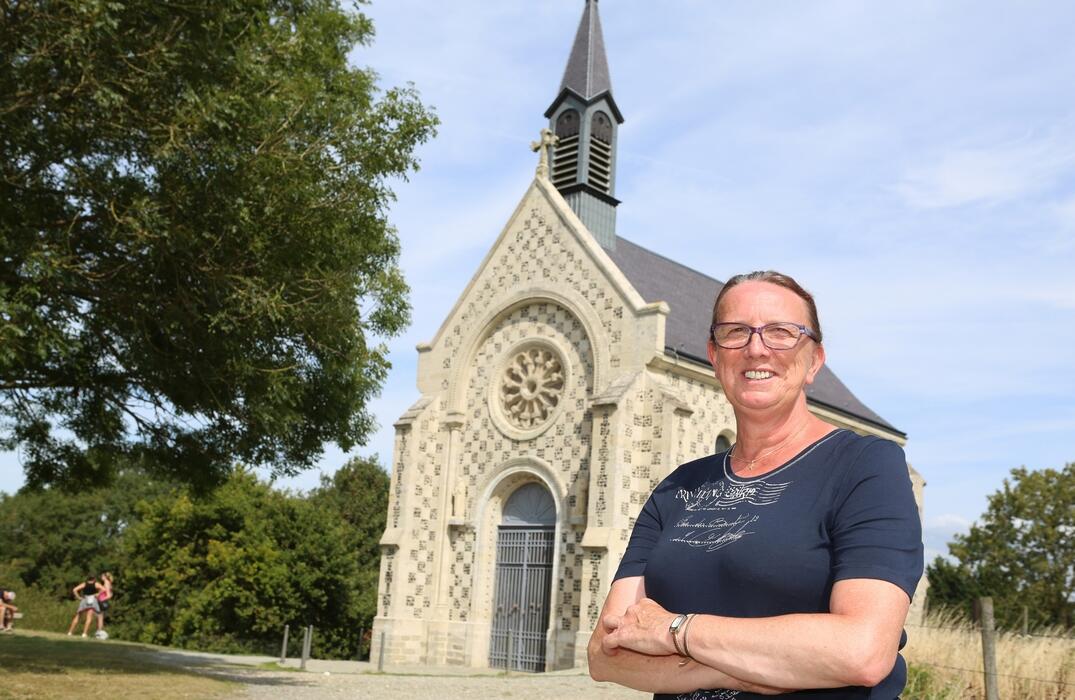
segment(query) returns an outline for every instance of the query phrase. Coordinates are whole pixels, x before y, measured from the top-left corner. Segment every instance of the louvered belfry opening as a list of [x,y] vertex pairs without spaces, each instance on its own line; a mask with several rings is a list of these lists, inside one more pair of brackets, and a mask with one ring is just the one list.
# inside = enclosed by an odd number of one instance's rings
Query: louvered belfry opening
[[616,242],[615,223],[618,201],[615,197],[617,130],[624,120],[614,99],[599,15],[597,0],[586,0],[579,26],[574,39],[557,96],[545,112],[549,127],[558,138],[558,144],[551,148],[550,180],[597,243],[608,250],[615,250]]
[[560,114],[556,121],[555,130],[558,141],[553,151],[552,180],[555,187],[560,188],[573,184],[577,181],[579,164],[580,114],[575,110],[569,109]]
[[546,488],[536,483],[529,483],[516,490],[505,504],[502,522],[498,529],[495,591],[489,662],[491,667],[519,671],[540,672],[546,669],[546,637],[549,621],[556,511],[554,501]]
[[611,194],[612,164],[612,135],[613,131],[610,117],[604,111],[597,111],[592,116],[590,129],[588,183],[605,194]]

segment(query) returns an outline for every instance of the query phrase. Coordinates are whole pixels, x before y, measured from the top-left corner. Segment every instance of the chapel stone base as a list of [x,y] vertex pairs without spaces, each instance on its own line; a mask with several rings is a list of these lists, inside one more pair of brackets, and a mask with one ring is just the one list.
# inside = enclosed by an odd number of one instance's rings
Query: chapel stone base
[[[489,668],[489,646],[491,627],[490,622],[465,622],[375,617],[370,648],[370,661],[374,666],[388,668],[395,666],[454,666],[476,668]],[[586,667],[586,645],[590,634],[567,631],[552,631],[546,635],[546,671]]]

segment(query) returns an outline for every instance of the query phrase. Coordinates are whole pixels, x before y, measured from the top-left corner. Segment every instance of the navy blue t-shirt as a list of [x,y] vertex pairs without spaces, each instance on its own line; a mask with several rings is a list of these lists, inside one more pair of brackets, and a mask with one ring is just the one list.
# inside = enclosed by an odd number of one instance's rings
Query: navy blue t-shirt
[[[923,570],[923,550],[920,523],[903,450],[893,442],[840,429],[825,435],[780,468],[753,478],[734,475],[726,451],[682,465],[660,483],[641,510],[615,579],[644,575],[646,595],[670,611],[748,618],[798,613],[827,613],[833,584],[838,580],[862,578],[888,580],[912,596]],[[782,696],[829,698],[897,698],[906,682],[906,665],[901,655],[887,678],[874,688],[853,687],[802,691]],[[752,693],[723,690],[702,691],[677,696],[657,694],[655,698],[745,700],[766,697]]]

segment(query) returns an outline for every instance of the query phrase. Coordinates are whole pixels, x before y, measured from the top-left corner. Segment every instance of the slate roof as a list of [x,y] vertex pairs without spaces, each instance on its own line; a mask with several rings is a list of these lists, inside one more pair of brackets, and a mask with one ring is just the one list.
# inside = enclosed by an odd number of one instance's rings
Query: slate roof
[[561,84],[561,90],[570,89],[585,100],[611,90],[610,76],[596,0],[587,0]]
[[[669,305],[670,313],[666,322],[666,351],[708,365],[706,349],[706,327],[711,314],[713,301],[723,285],[720,281],[639,246],[617,235],[614,249],[605,251],[647,303],[663,301]],[[807,396],[810,401],[899,434],[905,435],[861,402],[825,364],[807,391]]]

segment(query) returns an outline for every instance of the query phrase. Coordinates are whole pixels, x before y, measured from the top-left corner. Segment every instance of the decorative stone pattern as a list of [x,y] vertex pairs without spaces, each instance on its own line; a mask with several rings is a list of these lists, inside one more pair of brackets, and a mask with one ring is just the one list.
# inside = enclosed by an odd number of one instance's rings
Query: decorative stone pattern
[[[476,501],[480,486],[503,464],[514,458],[529,455],[552,468],[569,490],[559,495],[568,513],[585,494],[580,488],[588,481],[590,453],[591,417],[587,399],[592,393],[593,372],[589,341],[579,321],[563,308],[553,303],[538,303],[516,309],[499,322],[482,345],[476,356],[467,394],[467,424],[462,432],[461,469],[460,478],[466,480],[471,497],[467,503],[467,514],[475,513],[481,504]],[[547,430],[530,440],[514,440],[499,429],[486,400],[489,381],[502,382],[502,375],[490,375],[486,368],[503,366],[505,352],[515,355],[520,342],[524,343],[524,353],[539,349],[546,351],[535,356],[545,362],[554,361],[560,367],[555,373],[561,386],[558,403],[560,409]],[[465,553],[454,565],[453,576],[465,579],[477,569],[477,575],[494,576],[496,556],[487,556],[485,561],[476,563]],[[559,600],[553,603],[555,610],[570,610],[577,602],[574,587],[557,593]],[[577,540],[564,513],[557,513],[561,524],[561,548]],[[560,551],[561,579],[566,575],[574,578],[575,561]],[[481,536],[486,543],[495,542],[499,520],[490,520],[482,525],[487,529]],[[505,498],[516,488],[534,477],[520,476],[501,485]],[[490,598],[472,601],[479,607],[493,604]],[[551,350],[552,344],[567,351],[561,358]],[[497,510],[490,504],[486,504],[487,511]],[[486,595],[493,595],[491,585]]]
[[[442,346],[437,349],[441,367],[448,371],[462,356],[463,345],[473,327],[509,290],[528,287],[551,289],[569,289],[579,294],[600,316],[603,329],[612,342],[609,348],[612,368],[618,367],[623,344],[624,331],[631,321],[625,318],[623,302],[585,252],[543,200],[535,198],[532,206],[516,230],[511,231],[475,280],[461,308],[451,320],[441,338]],[[448,383],[445,379],[441,388],[448,389]]]
[[393,584],[382,598],[383,610],[388,610],[393,594],[402,597],[403,605],[417,618],[423,618],[432,604],[433,567],[435,555],[436,522],[440,519],[438,477],[440,473],[444,443],[435,416],[437,409],[443,409],[443,401],[435,406],[431,405],[425,408],[411,425],[397,430],[397,455],[393,462],[396,483],[389,509],[390,524],[396,523],[405,534],[404,539],[410,545],[402,548],[388,564],[382,563],[386,579],[391,575]]
[[470,616],[470,603],[472,596],[474,553],[475,549],[475,532],[471,527],[461,530],[452,530],[449,535],[451,554],[451,573],[448,595],[450,601],[449,620],[466,622]]
[[721,389],[715,384],[695,378],[691,375],[667,372],[664,377],[668,385],[693,411],[689,420],[680,421],[677,428],[676,443],[676,454],[680,455],[679,463],[684,463],[713,453],[717,437],[722,433],[734,435],[735,419],[731,407]]
[[499,394],[502,410],[512,424],[521,429],[528,430],[539,427],[549,420],[560,401],[565,381],[563,365],[555,350],[546,346],[532,345],[511,354],[502,373]]

